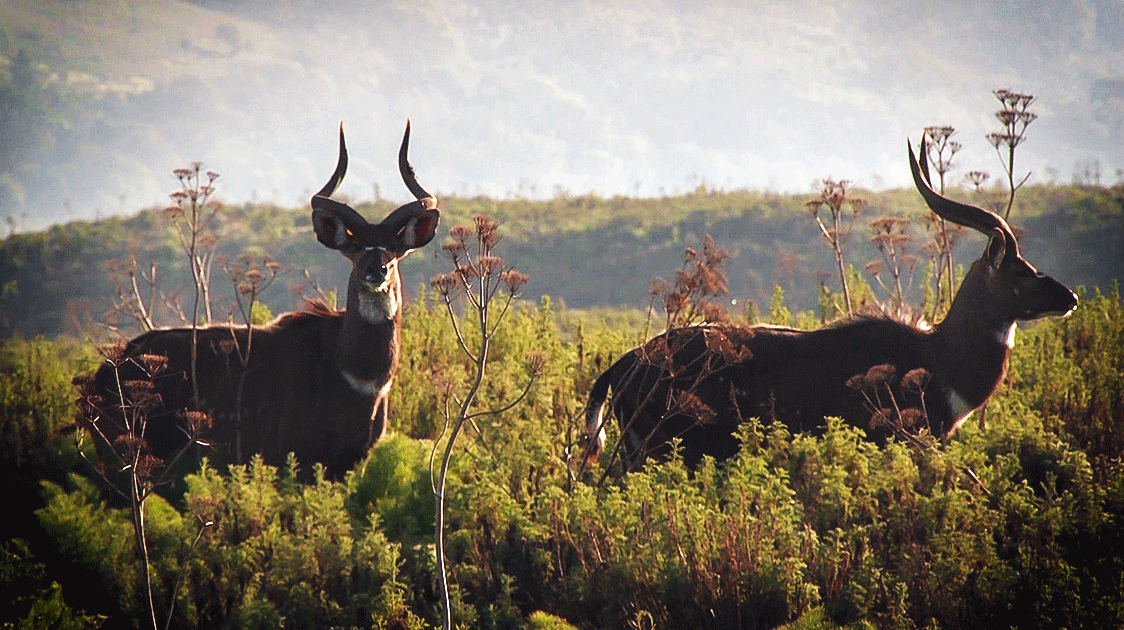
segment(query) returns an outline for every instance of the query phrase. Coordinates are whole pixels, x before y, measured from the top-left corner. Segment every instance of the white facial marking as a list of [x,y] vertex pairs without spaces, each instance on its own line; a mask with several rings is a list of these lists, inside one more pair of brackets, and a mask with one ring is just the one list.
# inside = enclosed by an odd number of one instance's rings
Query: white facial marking
[[373,291],[366,289],[365,285],[360,286],[358,292],[359,311],[362,317],[369,322],[376,323],[394,318],[400,308],[398,291],[396,291],[394,282],[397,278],[397,258],[386,263],[387,271],[384,281]]

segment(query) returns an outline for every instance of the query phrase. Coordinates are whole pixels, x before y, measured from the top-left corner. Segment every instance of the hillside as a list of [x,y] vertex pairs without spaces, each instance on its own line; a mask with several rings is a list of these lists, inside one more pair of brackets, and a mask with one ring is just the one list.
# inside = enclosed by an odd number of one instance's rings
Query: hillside
[[1048,3],[944,2],[939,11],[917,0],[885,6],[851,0],[719,1],[693,5],[667,1],[560,6],[552,2],[501,2],[321,3],[304,0],[217,2],[94,0],[6,0],[0,7],[0,216],[20,230],[40,230],[51,224],[124,214],[163,202],[168,169],[197,159],[224,175],[228,201],[296,205],[306,199],[333,155],[334,127],[345,119],[355,156],[344,192],[356,198],[401,200],[405,194],[394,172],[393,152],[406,117],[415,121],[415,163],[424,182],[442,196],[547,199],[556,194],[661,197],[707,187],[806,193],[818,177],[846,178],[875,190],[908,185],[902,145],[927,125],[948,124],[958,128],[960,173],[1001,168],[984,135],[996,129],[994,89],[1008,88],[1036,95],[1036,120],[1019,152],[1020,172],[1031,172],[1033,183],[1119,181],[1124,103],[1124,16],[1119,0],[1064,0]]
[[[804,205],[809,196],[700,190],[692,194],[652,199],[563,195],[549,201],[450,197],[442,199],[442,240],[451,226],[467,223],[474,214],[488,214],[503,223],[505,258],[531,276],[523,295],[533,300],[544,294],[575,308],[606,306],[647,307],[649,282],[656,276],[673,277],[687,247],[700,248],[707,233],[731,254],[726,266],[735,313],[752,302],[767,309],[775,284],[782,286],[790,303],[800,309],[815,309],[821,280],[834,290],[838,282],[830,254]],[[109,263],[134,255],[145,270],[155,260],[161,290],[170,294],[190,286],[172,221],[154,208],[130,217],[68,224],[33,233],[11,235],[0,244],[0,333],[4,336],[76,332],[75,322],[90,318],[100,321],[116,294]],[[1022,231],[1021,249],[1026,259],[1068,285],[1105,288],[1124,277],[1124,188],[1036,186],[1022,189],[1011,220]],[[341,256],[322,247],[313,237],[307,209],[247,204],[226,206],[220,213],[215,228],[219,241],[212,277],[215,317],[225,319],[234,291],[221,266],[244,252],[265,253],[281,264],[282,275],[263,297],[274,313],[293,309],[298,302],[297,291],[311,296],[316,289],[344,291],[349,265]],[[857,191],[868,200],[853,225],[845,255],[858,270],[879,254],[868,242],[870,221],[881,216],[922,217],[924,209],[915,191],[895,190],[880,192]],[[406,290],[412,294],[446,266],[437,245],[415,253],[401,266]],[[962,239],[956,253],[957,264],[967,265],[980,254],[983,236],[972,234]],[[394,205],[384,202],[356,206],[369,218],[383,217]],[[912,251],[917,254],[928,237],[914,220]],[[923,256],[910,294],[919,302],[925,263]],[[159,322],[176,323],[165,314]]]

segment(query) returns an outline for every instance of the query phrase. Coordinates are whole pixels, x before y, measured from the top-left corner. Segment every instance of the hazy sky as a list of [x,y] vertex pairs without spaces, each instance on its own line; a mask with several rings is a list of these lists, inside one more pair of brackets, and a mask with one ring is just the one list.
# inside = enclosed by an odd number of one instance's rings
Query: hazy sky
[[925,125],[953,125],[963,146],[954,179],[973,169],[1000,175],[1000,161],[983,136],[998,129],[992,89],[1004,87],[1037,95],[1038,116],[1016,158],[1019,173],[1032,172],[1032,181],[1069,181],[1075,171],[1096,163],[1106,184],[1124,167],[1124,0],[985,1],[880,3],[842,0],[743,2],[424,2],[331,4],[316,2],[92,2],[0,0],[0,51],[10,59],[22,46],[32,50],[39,68],[63,89],[102,96],[94,103],[112,113],[99,122],[74,125],[73,150],[43,159],[58,177],[27,184],[25,203],[0,209],[27,226],[163,204],[173,185],[170,170],[196,159],[222,174],[220,194],[227,201],[265,200],[295,206],[321,185],[334,164],[335,126],[346,120],[353,165],[341,191],[355,199],[408,197],[395,172],[395,155],[404,120],[413,119],[413,160],[423,184],[441,194],[548,197],[563,192],[657,196],[699,186],[807,192],[819,177],[843,178],[874,188],[908,185],[905,138],[916,140]]

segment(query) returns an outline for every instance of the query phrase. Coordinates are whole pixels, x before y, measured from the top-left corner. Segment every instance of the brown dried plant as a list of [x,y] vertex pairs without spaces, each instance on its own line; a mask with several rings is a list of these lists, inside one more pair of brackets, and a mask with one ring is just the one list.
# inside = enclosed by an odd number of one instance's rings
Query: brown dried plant
[[[144,621],[157,629],[157,607],[152,588],[146,528],[146,501],[156,488],[166,483],[181,458],[196,444],[205,444],[204,434],[211,426],[211,418],[202,412],[188,411],[177,414],[178,426],[190,438],[167,462],[153,455],[145,438],[150,418],[160,401],[154,380],[169,367],[167,357],[152,355],[126,357],[122,346],[111,346],[103,351],[116,381],[111,387],[118,402],[110,402],[97,393],[93,379],[78,379],[75,383],[81,391],[78,423],[98,441],[98,462],[89,462],[110,491],[129,502],[134,533],[135,550],[139,561],[150,617]],[[201,174],[203,164],[196,162],[189,167],[172,171],[181,187],[170,195],[172,202],[163,212],[175,225],[177,237],[191,268],[194,297],[190,319],[179,306],[178,296],[163,293],[159,287],[158,269],[153,257],[146,269],[140,267],[134,250],[121,261],[112,261],[106,265],[116,284],[117,296],[114,305],[106,314],[107,326],[118,331],[118,316],[125,315],[146,331],[157,327],[154,312],[158,300],[192,327],[190,380],[194,399],[198,401],[197,370],[197,333],[202,309],[211,322],[209,276],[217,239],[211,228],[222,205],[212,198],[218,174],[210,171]],[[173,596],[167,607],[167,618],[170,625],[175,603]],[[192,550],[211,522],[202,522]],[[175,580],[177,585],[187,565],[186,557]],[[82,441],[85,431],[75,431],[76,440]],[[122,373],[141,375],[123,378]],[[106,423],[120,424],[110,429]],[[86,455],[79,445],[78,452]]]
[[[444,505],[447,474],[456,439],[466,424],[472,426],[483,443],[485,437],[474,421],[479,417],[503,413],[522,402],[545,368],[545,355],[533,354],[525,362],[529,381],[516,398],[499,409],[475,410],[477,396],[485,378],[491,341],[528,277],[506,263],[494,250],[501,239],[498,222],[481,214],[473,219],[473,226],[458,226],[450,229],[450,239],[441,247],[453,270],[431,278],[431,285],[443,299],[460,348],[473,365],[470,375],[471,385],[459,401],[452,391],[452,386],[446,382],[446,427],[435,441],[431,459],[431,476],[436,505],[435,544],[439,590],[443,603],[443,628],[452,629],[452,617],[445,561],[445,516]],[[438,472],[433,470],[433,460],[447,429],[448,434]],[[453,304],[463,297],[467,304],[464,323],[455,313]],[[450,411],[449,400],[456,401],[457,412]],[[473,330],[477,338],[474,343],[466,337]]]
[[[728,293],[727,277],[723,267],[730,255],[709,236],[704,237],[703,252],[687,247],[681,268],[676,271],[674,283],[662,278],[654,278],[650,290],[653,310],[657,300],[663,304],[666,315],[666,329],[697,326],[707,349],[684,365],[678,353],[695,335],[678,336],[676,342],[669,344],[666,336],[660,335],[642,343],[636,350],[638,358],[618,386],[623,391],[633,379],[653,379],[650,387],[639,395],[634,418],[622,418],[621,436],[632,429],[643,409],[666,389],[668,398],[660,401],[667,406],[666,417],[685,416],[700,424],[712,423],[717,412],[698,395],[699,388],[721,368],[750,359],[748,348],[728,332],[734,327],[727,311],[717,300]],[[622,457],[624,446],[620,439],[607,451],[609,455],[598,483],[603,485],[619,459],[626,470],[631,464]],[[645,435],[640,436],[639,443],[630,445],[642,452],[659,437],[662,423],[658,423]],[[590,461],[584,459],[575,466],[579,472],[585,472]]]
[[[920,449],[932,449],[935,444],[934,438],[926,430],[927,412],[924,395],[924,390],[932,375],[922,368],[911,370],[898,380],[897,367],[892,364],[883,364],[870,367],[866,373],[853,376],[847,382],[848,387],[860,393],[864,399],[864,405],[871,414],[870,428],[889,427],[895,436]],[[920,400],[920,407],[903,407],[894,390],[916,394]]]
[[686,248],[681,268],[676,271],[674,285],[663,278],[654,278],[649,291],[653,305],[657,299],[662,302],[666,314],[665,329],[701,323],[720,323],[728,321],[729,313],[717,299],[728,294],[728,279],[723,267],[730,255],[715,242],[711,235],[705,235],[702,254],[690,247]]
[[[865,202],[862,198],[847,195],[851,182],[846,180],[823,179],[821,183],[820,198],[810,200],[805,204],[825,240],[833,252],[837,263],[847,314],[853,314],[853,308],[847,280],[842,244],[848,237],[853,224]],[[851,209],[851,222],[844,228],[844,208],[848,204]],[[826,225],[819,214],[825,207],[830,215],[830,226]]]
[[236,389],[235,420],[235,461],[243,462],[241,438],[243,398],[249,363],[253,345],[254,331],[254,306],[259,303],[259,295],[274,282],[280,271],[281,265],[266,254],[258,256],[243,252],[232,264],[225,261],[220,263],[235,290],[235,306],[242,320],[240,326],[245,332],[244,341],[240,342],[237,334],[233,308],[228,318],[228,327],[230,331],[230,337],[224,349],[227,353],[235,352],[242,367]]
[[[125,358],[122,345],[115,345],[105,349],[105,360],[113,366],[116,380],[113,387],[118,403],[110,403],[97,393],[92,378],[75,379],[75,385],[80,389],[79,408],[79,424],[98,440],[98,462],[88,462],[110,492],[128,501],[134,535],[134,547],[139,562],[150,618],[144,621],[157,629],[157,607],[152,586],[146,524],[146,501],[158,487],[168,483],[177,464],[195,444],[205,444],[204,435],[211,425],[211,419],[206,413],[191,411],[180,414],[180,427],[190,438],[167,462],[153,455],[145,438],[151,414],[161,401],[153,381],[168,369],[168,360],[165,356],[148,354]],[[201,521],[195,541],[189,550],[189,555],[203,534],[214,523]],[[75,431],[76,451],[85,459],[86,451],[82,447],[83,431]],[[124,424],[109,431],[118,435],[112,441],[102,428],[105,424],[118,422]],[[122,371],[139,372],[144,378],[122,379]],[[169,624],[174,612],[175,597],[168,603],[167,618]],[[186,556],[175,579],[177,583],[182,577],[187,565]]]
[[1037,114],[1029,110],[1030,105],[1035,101],[1035,96],[1006,89],[997,89],[993,93],[1002,106],[995,114],[1002,127],[1001,131],[989,133],[986,137],[990,144],[995,148],[1007,175],[1009,195],[1005,211],[1003,215],[1005,220],[1009,219],[1010,212],[1013,206],[1016,190],[1022,186],[1030,176],[1030,171],[1016,184],[1014,174],[1015,149],[1025,140],[1027,127],[1037,118]]
[[[905,232],[908,220],[896,217],[883,217],[870,222],[873,233],[869,240],[880,252],[882,258],[872,260],[865,265],[866,269],[888,296],[891,306],[887,312],[896,319],[903,321],[911,320],[910,309],[906,304],[905,295],[912,284],[919,261],[918,257],[909,251],[914,238]],[[882,276],[884,270],[892,277],[892,286],[888,286]],[[906,283],[903,287],[903,277]]]
[[[935,296],[931,318],[936,319],[937,314],[944,309],[946,302],[950,303],[954,291],[953,282],[953,250],[956,242],[964,232],[964,227],[957,225],[951,226],[942,218],[932,213],[926,213],[926,229],[932,233],[932,246],[926,249],[933,252],[936,271],[934,280],[935,288]],[[961,147],[960,143],[950,139],[955,132],[954,127],[945,125],[925,127],[924,134],[929,137],[928,152],[928,160],[938,174],[939,194],[945,194],[945,176],[953,167],[953,159]]]

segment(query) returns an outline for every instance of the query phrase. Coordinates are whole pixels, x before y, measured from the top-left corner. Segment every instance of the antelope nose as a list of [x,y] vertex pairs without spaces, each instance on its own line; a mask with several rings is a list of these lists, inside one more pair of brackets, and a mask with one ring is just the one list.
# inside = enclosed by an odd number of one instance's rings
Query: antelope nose
[[372,284],[378,284],[382,283],[386,276],[387,270],[386,266],[383,263],[378,265],[373,265],[369,267],[365,276],[365,281]]
[[1049,316],[1060,316],[1065,317],[1074,311],[1078,304],[1078,297],[1074,292],[1063,286],[1061,291],[1059,291],[1055,294],[1049,307],[1044,309],[1042,314],[1036,317]]
[[1068,295],[1063,300],[1064,313],[1068,314],[1075,310],[1078,304],[1078,296],[1072,291],[1068,291]]

